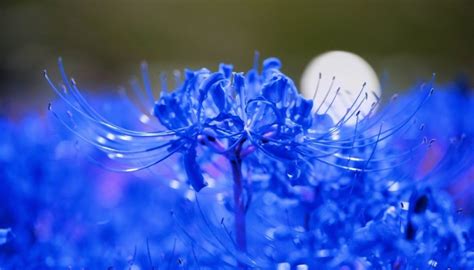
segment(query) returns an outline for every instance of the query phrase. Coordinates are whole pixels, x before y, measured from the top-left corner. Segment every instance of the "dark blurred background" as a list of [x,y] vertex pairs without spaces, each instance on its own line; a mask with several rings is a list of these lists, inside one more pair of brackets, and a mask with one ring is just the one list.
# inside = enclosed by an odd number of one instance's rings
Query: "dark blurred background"
[[148,60],[153,74],[185,67],[215,67],[221,61],[234,63],[237,69],[247,71],[250,67],[255,49],[263,56],[277,56],[282,59],[285,71],[298,82],[305,66],[314,56],[329,50],[345,50],[357,53],[373,65],[379,76],[389,74],[389,92],[406,88],[419,79],[429,79],[432,73],[436,71],[438,83],[448,81],[463,73],[472,78],[474,74],[474,22],[473,15],[474,1],[312,1],[239,1],[233,0],[207,1],[133,1],[103,0],[98,1],[1,1],[0,8],[0,84],[2,104],[31,104],[44,107],[53,95],[42,76],[42,70],[47,68],[54,77],[58,78],[56,60],[58,56],[63,56],[68,71],[79,81],[80,86],[93,90],[110,90],[119,85],[125,85],[133,74],[139,75],[139,65],[142,60]]

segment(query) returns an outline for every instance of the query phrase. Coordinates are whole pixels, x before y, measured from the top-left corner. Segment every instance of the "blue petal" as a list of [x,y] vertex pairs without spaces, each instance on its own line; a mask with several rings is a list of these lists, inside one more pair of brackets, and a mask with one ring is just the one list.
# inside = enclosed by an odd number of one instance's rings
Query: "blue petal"
[[226,101],[226,97],[224,88],[222,84],[223,83],[218,83],[214,85],[210,91],[213,101],[219,110],[221,112],[225,111]]
[[270,58],[268,58],[263,61],[263,70],[264,72],[270,70],[270,69],[274,69],[278,70],[282,67],[281,62],[278,58],[272,57]]
[[228,79],[230,78],[232,74],[233,66],[228,64],[220,64],[219,69],[220,72],[223,73],[225,78]]
[[185,151],[183,158],[185,171],[187,175],[189,183],[196,191],[200,191],[203,187],[207,186],[207,184],[204,180],[203,174],[201,169],[199,165],[196,160],[197,152],[196,154],[196,149],[194,147],[190,147],[186,153]]
[[215,84],[220,81],[224,79],[224,74],[215,72],[217,73],[213,73],[202,83],[203,84],[199,87],[204,90],[208,90]]
[[265,98],[275,104],[280,103],[282,102],[287,88],[288,82],[286,78],[281,76],[278,76],[273,78],[271,82],[263,86],[262,93]]

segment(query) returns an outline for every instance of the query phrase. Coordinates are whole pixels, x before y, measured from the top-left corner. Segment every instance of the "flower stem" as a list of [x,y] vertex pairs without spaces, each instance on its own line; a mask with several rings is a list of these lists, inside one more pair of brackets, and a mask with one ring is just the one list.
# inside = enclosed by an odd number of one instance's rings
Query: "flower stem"
[[[234,206],[235,227],[237,250],[242,253],[247,252],[246,227],[245,207],[243,197],[243,191],[242,174],[241,169],[242,161],[238,154],[235,158],[231,159],[231,163],[233,179],[234,185],[233,184]],[[238,261],[238,269],[247,269],[246,265]]]

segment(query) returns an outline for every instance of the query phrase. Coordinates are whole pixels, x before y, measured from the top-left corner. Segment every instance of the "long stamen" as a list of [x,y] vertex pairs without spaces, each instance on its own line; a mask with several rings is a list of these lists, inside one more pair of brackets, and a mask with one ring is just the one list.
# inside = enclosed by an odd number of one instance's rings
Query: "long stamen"
[[317,83],[313,96],[313,101],[315,100],[318,92],[320,83],[322,76],[322,75],[320,72],[319,75]]

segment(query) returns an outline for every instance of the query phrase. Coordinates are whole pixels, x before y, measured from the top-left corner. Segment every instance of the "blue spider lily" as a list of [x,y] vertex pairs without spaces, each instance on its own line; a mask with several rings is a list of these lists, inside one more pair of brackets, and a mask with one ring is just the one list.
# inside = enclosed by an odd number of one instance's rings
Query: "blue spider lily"
[[[46,80],[61,99],[58,106],[53,104],[48,107],[61,122],[81,139],[99,151],[90,157],[103,166],[118,171],[130,172],[150,168],[177,154],[182,155],[182,167],[188,182],[196,192],[207,186],[208,173],[202,168],[213,165],[224,166],[213,161],[221,156],[228,165],[217,180],[232,178],[233,190],[233,201],[230,208],[234,212],[235,242],[236,251],[232,253],[237,259],[237,267],[244,269],[253,263],[247,257],[247,234],[246,216],[253,197],[254,186],[275,191],[280,190],[279,195],[306,198],[308,206],[304,209],[313,208],[306,217],[308,231],[310,217],[317,202],[315,193],[320,181],[350,179],[340,186],[346,186],[351,193],[364,195],[358,182],[363,175],[370,174],[370,179],[382,177],[395,168],[410,161],[414,153],[429,144],[417,135],[412,136],[413,142],[402,151],[391,142],[394,135],[401,136],[419,126],[412,119],[432,94],[432,86],[428,84],[421,88],[421,96],[402,107],[390,104],[381,113],[376,113],[380,100],[372,105],[372,110],[364,117],[360,117],[359,109],[368,97],[363,84],[358,95],[341,118],[334,121],[318,108],[313,108],[313,101],[302,97],[291,79],[280,71],[281,63],[276,57],[264,60],[260,73],[257,58],[253,68],[245,74],[233,72],[232,66],[221,64],[218,71],[212,73],[209,69],[185,70],[183,81],[177,78],[178,86],[171,92],[167,92],[165,82],[159,99],[155,101],[146,64],[142,65],[144,92],[136,81],[132,86],[141,105],[122,108],[136,115],[138,121],[143,123],[139,129],[126,128],[110,121],[97,112],[82,95],[75,81],[68,78],[60,60],[59,65],[63,83],[56,86],[45,72]],[[375,187],[384,186],[384,181],[373,181]],[[356,119],[354,127],[346,124],[352,119]],[[105,157],[110,160],[110,166],[104,162]],[[345,201],[346,205],[356,206]]]
[[[221,65],[216,73],[206,69],[185,71],[184,79],[173,92],[161,91],[161,97],[155,102],[146,65],[142,69],[145,91],[144,111],[138,114],[138,119],[148,119],[154,115],[159,121],[153,131],[130,130],[112,123],[96,112],[81,94],[75,81],[68,79],[60,61],[60,69],[64,84],[57,86],[45,75],[51,86],[62,99],[64,110],[57,111],[50,107],[57,118],[84,140],[103,152],[118,165],[113,168],[120,171],[134,171],[151,167],[177,153],[183,154],[184,167],[192,187],[197,191],[206,186],[200,166],[196,161],[199,151],[209,151],[214,154],[223,155],[230,160],[242,159],[257,152],[271,159],[287,162],[288,166],[296,163],[310,163],[321,162],[344,170],[361,171],[383,170],[393,168],[397,161],[386,168],[378,166],[379,162],[373,159],[375,151],[387,147],[384,143],[392,136],[407,129],[411,124],[410,120],[430,95],[430,89],[420,98],[402,110],[410,114],[389,125],[382,124],[387,119],[391,119],[400,112],[389,107],[382,113],[374,114],[377,103],[372,104],[373,109],[366,118],[359,119],[359,107],[365,102],[367,95],[362,89],[344,116],[334,124],[328,116],[313,111],[313,102],[300,96],[292,80],[280,71],[281,64],[277,58],[269,58],[263,62],[263,68],[260,74],[257,63],[247,74],[232,72],[232,65]],[[344,124],[351,118],[357,118],[356,127],[348,127]]]

